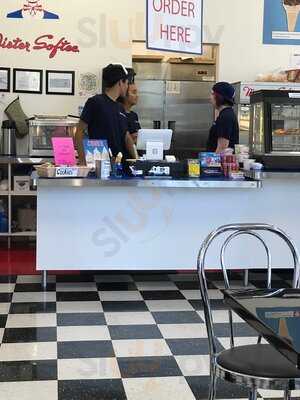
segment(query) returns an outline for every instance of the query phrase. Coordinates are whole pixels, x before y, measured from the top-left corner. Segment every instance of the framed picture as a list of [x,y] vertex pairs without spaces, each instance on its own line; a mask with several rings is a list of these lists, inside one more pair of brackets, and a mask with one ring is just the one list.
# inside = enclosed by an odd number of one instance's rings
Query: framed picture
[[75,71],[61,71],[47,70],[46,73],[46,94],[53,95],[68,95],[73,96],[75,93]]
[[10,68],[8,68],[0,67],[0,92],[10,92]]
[[18,93],[26,93],[41,94],[43,85],[43,70],[27,69],[13,69],[13,92]]

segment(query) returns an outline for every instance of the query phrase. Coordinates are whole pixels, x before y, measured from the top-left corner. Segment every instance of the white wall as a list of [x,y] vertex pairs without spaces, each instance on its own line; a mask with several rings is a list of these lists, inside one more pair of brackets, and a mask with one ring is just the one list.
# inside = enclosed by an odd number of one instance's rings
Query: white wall
[[[18,36],[31,41],[42,34],[53,33],[58,39],[62,36],[66,36],[75,44],[80,44],[81,54],[59,54],[56,58],[49,60],[47,53],[35,52],[24,54],[20,52],[0,49],[0,66],[21,67],[49,69],[72,69],[76,71],[78,76],[80,72],[93,72],[99,74],[102,66],[110,62],[122,62],[129,65],[131,61],[131,39],[145,39],[144,15],[145,11],[145,0],[87,0],[83,1],[75,0],[43,0],[45,8],[60,15],[60,21],[14,20],[5,19],[6,14],[21,7],[25,0],[1,1],[0,10],[0,32],[12,38]],[[262,44],[263,0],[204,0],[204,42],[220,43],[220,58],[219,79],[231,81],[244,80],[253,80],[260,72],[269,72],[289,63],[289,58],[295,49],[290,46],[267,46]],[[34,113],[64,114],[69,113],[77,113],[78,105],[84,104],[86,98],[61,96],[29,95],[20,95],[26,113],[30,116]],[[4,108],[16,94],[0,95],[0,119]]]
[[[258,74],[272,71],[282,67],[286,67],[289,63],[291,54],[295,52],[296,46],[284,46],[262,45],[263,31],[263,16],[264,0],[204,0],[204,42],[209,43],[220,43],[219,78],[221,80],[235,81],[242,80],[247,81],[255,79]],[[134,0],[135,5],[145,12],[145,2],[142,0]],[[136,39],[145,39],[144,35]]]
[[[0,33],[12,39],[18,37],[32,42],[38,37],[44,34],[54,34],[57,40],[64,36],[74,44],[78,44],[80,48],[80,54],[62,53],[58,54],[55,58],[49,59],[48,53],[44,51],[33,51],[29,53],[16,50],[5,50],[0,48],[0,66],[9,67],[63,70],[75,70],[78,78],[80,73],[89,72],[95,73],[100,76],[101,68],[110,62],[121,62],[127,65],[131,65],[131,36],[138,36],[142,34],[137,31],[143,28],[143,23],[138,22],[144,17],[128,7],[132,0],[123,1],[91,0],[80,1],[76,0],[43,0],[42,3],[47,10],[59,14],[61,20],[44,20],[6,19],[7,13],[21,8],[26,0],[0,1]],[[40,114],[65,114],[78,112],[78,106],[85,103],[86,98],[63,96],[55,96],[20,94],[21,101],[27,115]],[[0,122],[5,107],[17,94],[0,94]],[[78,79],[76,93],[78,94]]]
[[204,11],[205,35],[204,41],[217,41],[221,45],[219,79],[231,81],[244,80],[254,80],[259,73],[263,73],[270,72],[278,68],[287,66],[290,60],[290,56],[294,51],[296,47],[292,46],[284,46],[262,45],[263,29],[263,12],[264,0],[206,0]]

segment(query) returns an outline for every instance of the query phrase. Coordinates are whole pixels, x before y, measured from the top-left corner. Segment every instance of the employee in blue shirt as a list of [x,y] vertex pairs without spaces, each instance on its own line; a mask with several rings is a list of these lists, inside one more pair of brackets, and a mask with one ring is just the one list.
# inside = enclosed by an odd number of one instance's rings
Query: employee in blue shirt
[[127,92],[125,97],[120,97],[119,100],[123,106],[125,114],[127,118],[128,128],[130,134],[135,144],[137,140],[137,134],[141,127],[139,120],[138,114],[131,109],[138,104],[138,91],[137,87],[135,83],[135,73],[133,69],[128,69],[129,73],[129,83]]
[[128,153],[133,159],[135,154],[133,147],[133,141],[129,132],[127,119],[122,106],[117,100],[120,97],[125,97],[128,89],[128,72],[121,64],[109,64],[103,71],[104,94],[96,95],[88,99],[83,110],[76,132],[76,141],[79,158],[80,163],[85,163],[85,159],[83,145],[84,131],[87,130],[89,139],[98,139],[107,140],[109,147],[115,157],[120,151],[123,155]]

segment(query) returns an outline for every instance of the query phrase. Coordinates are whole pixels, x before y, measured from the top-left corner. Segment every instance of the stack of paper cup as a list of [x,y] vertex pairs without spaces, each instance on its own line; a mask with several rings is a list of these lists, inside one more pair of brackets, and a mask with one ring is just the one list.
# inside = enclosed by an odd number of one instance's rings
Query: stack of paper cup
[[236,155],[241,154],[248,154],[249,152],[249,147],[245,145],[243,145],[237,144],[239,145],[235,145],[235,153]]
[[246,171],[250,171],[252,169],[252,165],[256,163],[256,160],[254,159],[248,159],[244,160],[244,170]]
[[245,160],[249,159],[250,158],[249,153],[249,147],[244,145],[235,145],[235,153],[237,157],[239,164],[243,164]]

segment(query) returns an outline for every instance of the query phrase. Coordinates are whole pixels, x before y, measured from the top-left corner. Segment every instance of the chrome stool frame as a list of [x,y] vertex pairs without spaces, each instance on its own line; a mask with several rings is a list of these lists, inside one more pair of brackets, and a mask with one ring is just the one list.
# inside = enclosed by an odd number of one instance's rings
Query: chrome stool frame
[[[291,391],[300,388],[300,378],[270,378],[241,374],[235,371],[230,371],[223,368],[217,362],[218,355],[217,351],[212,314],[209,300],[205,268],[205,261],[208,250],[216,238],[223,234],[229,233],[229,235],[222,245],[220,255],[220,262],[224,280],[224,285],[226,289],[231,289],[225,264],[225,257],[226,249],[233,239],[237,238],[242,235],[252,236],[262,244],[266,252],[267,258],[267,283],[266,288],[271,288],[272,278],[271,252],[265,241],[258,232],[269,232],[281,238],[287,245],[292,255],[294,266],[293,288],[299,288],[300,280],[300,268],[298,252],[293,242],[285,232],[274,226],[266,224],[248,224],[236,224],[221,226],[210,234],[204,241],[200,249],[197,262],[197,267],[200,284],[200,289],[204,307],[204,311],[208,337],[210,357],[210,374],[211,380],[210,387],[209,400],[214,400],[216,392],[216,381],[218,377],[229,382],[245,386],[249,388],[249,400],[257,400],[257,389],[284,390],[284,399],[289,400],[291,397]],[[229,310],[230,340],[231,348],[234,348],[234,334],[232,312],[233,311]],[[262,338],[258,337],[258,345]]]

